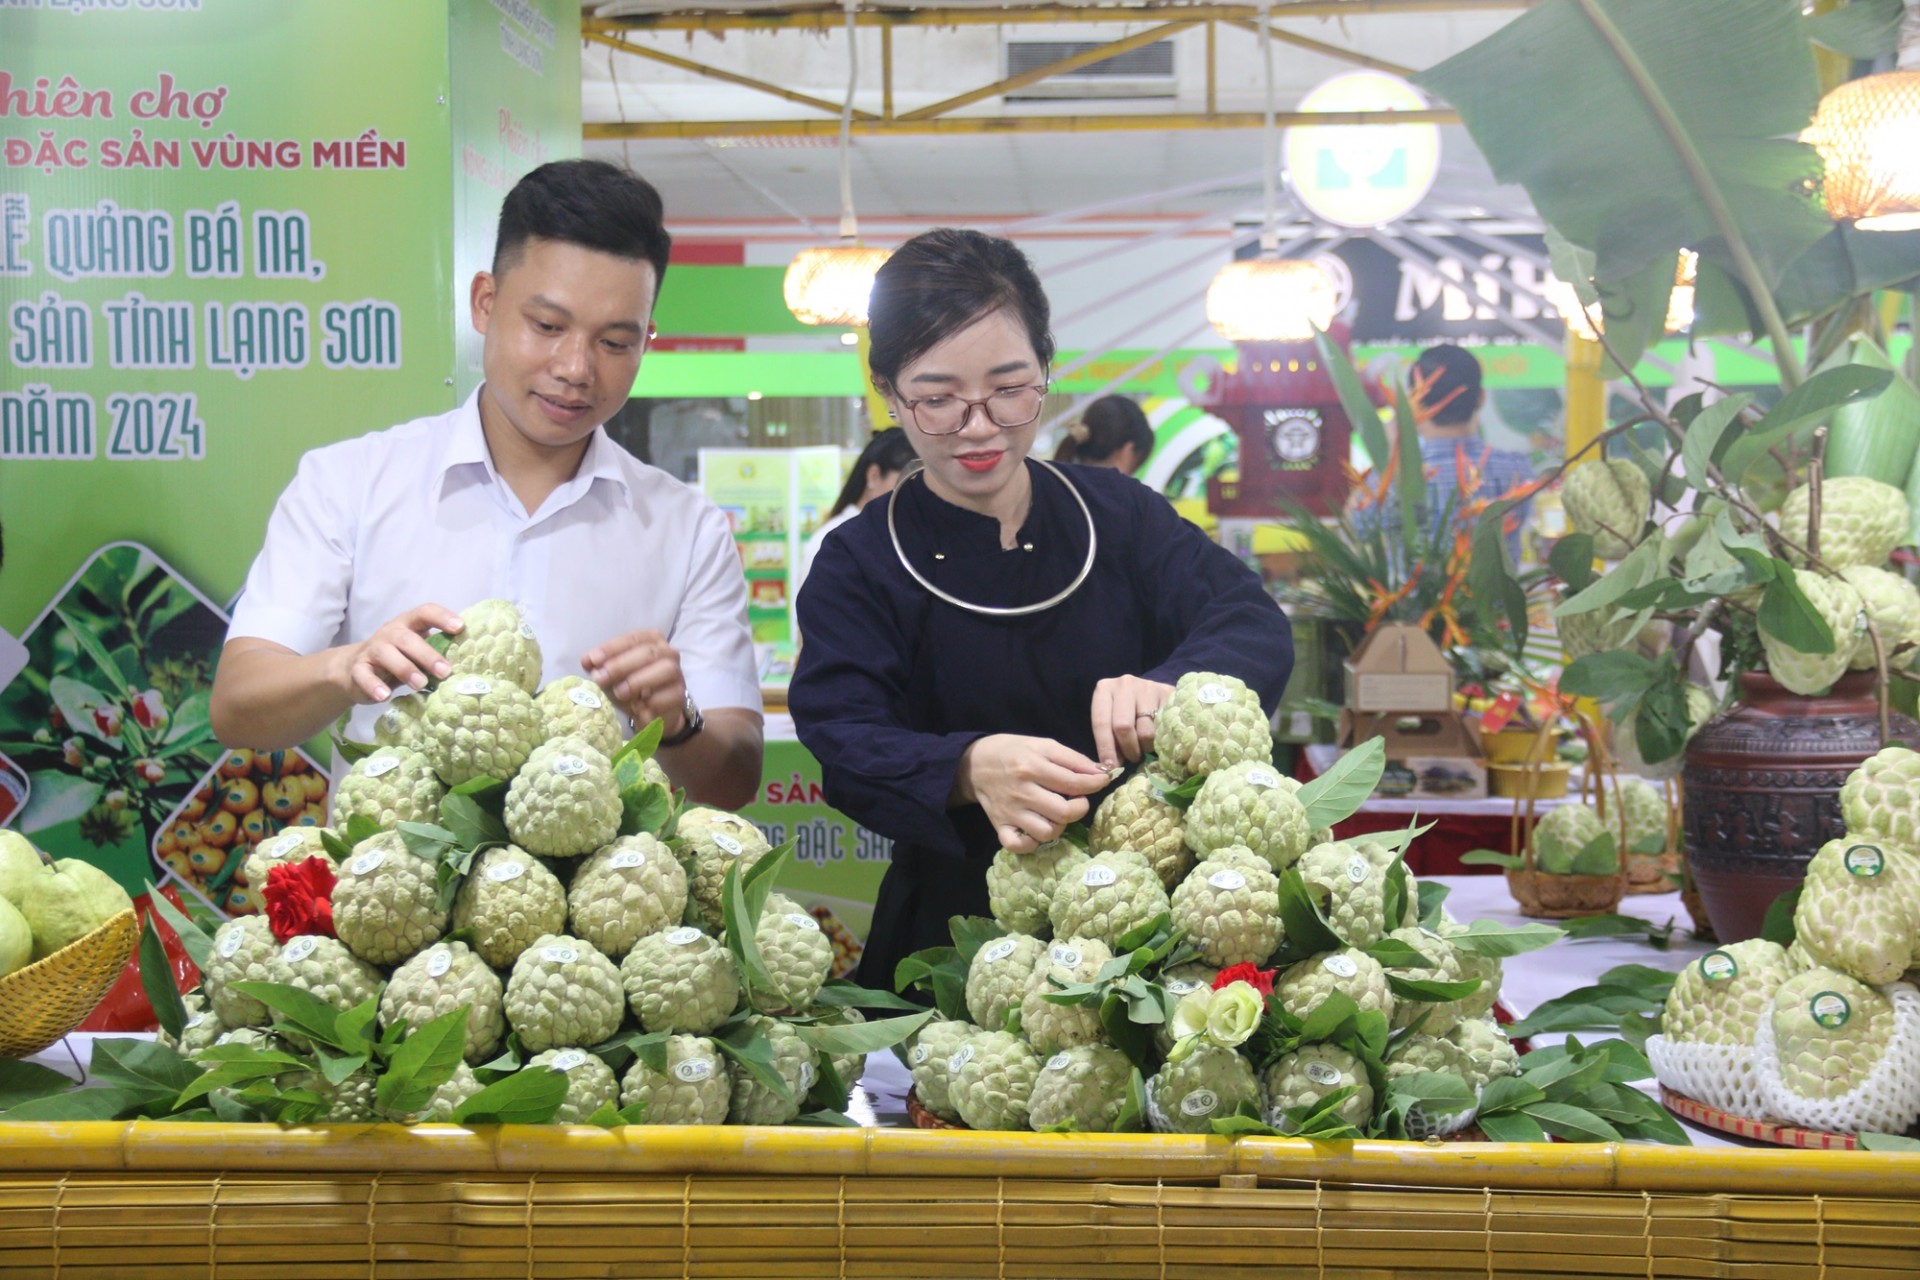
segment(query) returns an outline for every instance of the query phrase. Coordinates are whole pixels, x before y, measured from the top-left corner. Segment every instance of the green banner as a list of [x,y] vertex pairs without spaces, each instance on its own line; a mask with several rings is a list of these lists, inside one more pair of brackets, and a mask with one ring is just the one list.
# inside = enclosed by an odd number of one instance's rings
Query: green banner
[[778,879],[778,887],[810,908],[833,939],[842,971],[850,965],[872,924],[872,907],[893,846],[890,840],[860,826],[825,804],[819,765],[800,743],[792,740],[768,739],[762,791],[754,803],[738,811],[757,825],[775,847],[790,840],[795,843],[795,856]]

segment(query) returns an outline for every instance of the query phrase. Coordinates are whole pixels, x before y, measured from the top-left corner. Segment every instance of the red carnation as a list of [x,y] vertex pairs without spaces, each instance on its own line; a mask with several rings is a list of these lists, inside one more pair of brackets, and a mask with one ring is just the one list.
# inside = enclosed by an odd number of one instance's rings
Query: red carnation
[[282,943],[302,935],[335,936],[330,897],[336,879],[328,858],[309,857],[295,864],[282,863],[271,867],[263,890],[271,932]]
[[1262,970],[1250,962],[1242,962],[1219,971],[1212,983],[1212,989],[1217,991],[1236,981],[1243,981],[1249,984],[1263,997],[1271,994],[1277,970]]

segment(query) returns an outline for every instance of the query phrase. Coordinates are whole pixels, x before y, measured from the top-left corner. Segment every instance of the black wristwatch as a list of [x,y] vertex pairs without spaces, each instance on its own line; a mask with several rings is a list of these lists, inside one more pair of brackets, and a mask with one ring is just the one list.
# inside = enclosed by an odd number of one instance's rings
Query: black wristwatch
[[683,712],[684,723],[680,730],[661,739],[659,747],[674,747],[683,744],[702,731],[704,724],[704,717],[689,691],[685,696]]

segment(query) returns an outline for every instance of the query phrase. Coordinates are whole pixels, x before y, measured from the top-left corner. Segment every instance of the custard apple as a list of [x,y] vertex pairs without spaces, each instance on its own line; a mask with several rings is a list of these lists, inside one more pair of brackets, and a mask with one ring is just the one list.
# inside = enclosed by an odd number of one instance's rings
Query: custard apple
[[567,891],[571,929],[610,958],[621,959],[641,937],[667,929],[682,920],[688,896],[686,874],[670,849],[651,835],[639,834],[619,838],[595,851],[580,864]]
[[987,943],[976,952],[970,964],[966,985],[966,1001],[970,1018],[981,1028],[1003,1029],[1008,1011],[1020,1008],[1036,967],[1047,951],[1045,943],[1031,935],[1014,933]]
[[215,932],[210,960],[203,976],[203,988],[213,1012],[227,1028],[266,1026],[273,1019],[270,1011],[256,999],[233,988],[232,984],[241,981],[275,981],[270,971],[272,960],[280,946],[264,916],[255,915],[229,920]]
[[320,1125],[365,1124],[377,1123],[382,1119],[375,1105],[377,1081],[370,1071],[364,1069],[354,1072],[337,1085],[317,1071],[298,1072],[285,1077],[278,1082],[284,1091],[298,1090],[310,1092],[319,1097],[323,1110],[309,1122]]
[[1154,868],[1169,893],[1188,874],[1194,859],[1185,842],[1182,811],[1158,797],[1152,772],[1138,772],[1108,795],[1092,815],[1089,850],[1096,853],[1130,849],[1142,854]]
[[1173,693],[1157,712],[1154,742],[1160,768],[1175,782],[1244,762],[1271,764],[1272,748],[1270,724],[1257,695],[1242,681],[1231,676],[1206,673],[1189,673],[1180,677]]
[[1894,982],[1915,962],[1920,936],[1920,860],[1906,850],[1848,837],[1823,844],[1807,865],[1801,896],[1794,913],[1795,937],[1818,964],[1843,972],[1876,987]]
[[1152,1131],[1210,1135],[1214,1119],[1235,1115],[1244,1105],[1258,1109],[1260,1091],[1257,1076],[1250,1062],[1234,1050],[1199,1040],[1181,1060],[1167,1063],[1146,1082],[1146,1116]]
[[[1452,957],[1461,980],[1480,979],[1480,987],[1456,1003],[1459,1019],[1466,1020],[1489,1016],[1500,992],[1503,976],[1501,964],[1498,959],[1455,946],[1452,951]],[[1467,933],[1469,927],[1449,918],[1444,918],[1436,931],[1444,940],[1451,940]]]
[[1210,772],[1185,817],[1185,840],[1196,855],[1202,858],[1225,846],[1244,846],[1265,857],[1277,872],[1293,864],[1306,851],[1311,834],[1305,810],[1292,789],[1283,784],[1283,776],[1269,763],[1254,761],[1227,766]]
[[1279,879],[1263,862],[1256,868],[1245,861],[1208,859],[1199,862],[1192,873],[1175,889],[1171,901],[1173,927],[1186,930],[1187,940],[1208,963],[1221,968],[1241,963],[1261,964],[1277,949],[1284,936],[1279,909]]
[[164,1027],[159,1028],[156,1038],[159,1043],[174,1050],[185,1057],[191,1057],[212,1044],[229,1029],[213,1010],[204,991],[187,993],[182,999],[185,1017],[181,1038],[175,1040]]
[[1417,1031],[1396,1041],[1385,1063],[1387,1078],[1391,1080],[1423,1072],[1454,1076],[1464,1080],[1474,1074],[1473,1062],[1463,1049],[1445,1038]]
[[788,1022],[755,1013],[745,1020],[751,1033],[765,1036],[770,1049],[774,1068],[791,1096],[785,1099],[745,1069],[733,1072],[727,1123],[746,1125],[783,1125],[798,1117],[819,1074],[819,1056]]
[[1055,1003],[1044,998],[1066,985],[1090,982],[1114,955],[1105,944],[1092,938],[1070,937],[1053,943],[1036,966],[1021,1001],[1022,1033],[1041,1054],[1079,1045],[1106,1042],[1097,1006]]
[[719,1125],[726,1121],[732,1090],[732,1077],[726,1061],[711,1039],[688,1035],[672,1035],[666,1040],[666,1070],[660,1073],[639,1059],[631,1065],[622,1083],[620,1104],[623,1109],[641,1103],[646,1107],[641,1123],[655,1125]]
[[505,806],[505,821],[512,841],[535,855],[560,858],[584,855],[612,841],[618,834],[624,810],[608,759],[581,737],[564,737],[547,741],[533,750],[512,780]]
[[[1677,751],[1668,759],[1650,763],[1643,758],[1638,747],[1636,723],[1637,707],[1621,717],[1614,727],[1611,737],[1612,746],[1621,769],[1653,780],[1663,780],[1679,776],[1684,762],[1683,752]],[[1689,683],[1684,687],[1689,724],[1685,737],[1686,742],[1712,719],[1717,705],[1717,700],[1712,690],[1702,685]]]
[[1111,1132],[1127,1100],[1133,1065],[1124,1053],[1108,1045],[1084,1045],[1058,1052],[1048,1059],[1032,1085],[1029,1096],[1029,1125],[1038,1132],[1062,1127],[1075,1132]]
[[786,1013],[806,1011],[831,972],[834,959],[832,945],[815,918],[794,901],[778,893],[768,895],[754,934],[765,970],[773,985],[770,990],[749,990],[749,1002],[756,1011],[764,1013]]
[[1920,754],[1904,746],[1889,746],[1869,757],[1847,777],[1840,791],[1841,808],[1847,831],[1864,839],[1883,839],[1905,849],[1920,849]]
[[1759,627],[1759,636],[1766,656],[1768,671],[1776,681],[1794,692],[1809,695],[1825,692],[1849,668],[1862,628],[1860,620],[1862,604],[1859,592],[1847,581],[1826,577],[1809,569],[1795,569],[1795,581],[1812,606],[1829,627],[1835,640],[1832,653],[1812,654],[1794,648],[1773,636],[1765,626]]
[[642,937],[628,952],[620,966],[623,989],[634,1014],[647,1032],[707,1034],[727,1019],[739,1004],[742,984],[737,962],[722,943],[693,926],[678,926]]
[[1265,1123],[1283,1133],[1294,1131],[1296,1126],[1287,1113],[1304,1107],[1310,1112],[1338,1090],[1351,1088],[1355,1091],[1336,1106],[1336,1115],[1363,1132],[1371,1119],[1375,1097],[1366,1068],[1354,1054],[1331,1044],[1319,1043],[1303,1046],[1273,1062],[1262,1078]]
[[1781,1083],[1791,1093],[1804,1098],[1825,1100],[1839,1097],[1860,1086],[1885,1056],[1895,1030],[1895,1014],[1890,998],[1836,970],[1818,967],[1786,979],[1775,992],[1771,1017]]
[[464,1061],[456,1065],[454,1074],[434,1091],[418,1115],[410,1119],[410,1123],[450,1123],[459,1107],[486,1087],[474,1074],[473,1070]]
[[579,737],[609,759],[624,746],[626,739],[623,725],[611,702],[593,681],[579,676],[567,676],[546,685],[533,700],[540,718],[542,738]]
[[355,762],[333,792],[331,823],[344,831],[355,816],[365,816],[384,831],[402,822],[439,823],[440,804],[446,792],[427,757],[419,751],[393,747],[383,747]]
[[383,710],[374,721],[373,734],[375,745],[418,751],[424,741],[421,730],[427,699],[427,694],[404,683],[393,687]]
[[528,1070],[543,1068],[565,1074],[568,1079],[567,1095],[550,1122],[558,1124],[582,1124],[606,1104],[619,1105],[619,1085],[612,1069],[596,1055],[578,1047],[546,1050],[532,1056],[525,1065]]
[[[863,1053],[831,1054],[823,1052],[823,1056],[832,1067],[840,1082],[849,1089],[858,1084],[865,1071],[867,1056]],[[867,1019],[860,1010],[850,1007],[842,1007],[821,1018],[815,1025],[830,1027],[865,1023]]]
[[1041,844],[1033,853],[1017,853],[1003,849],[996,853],[986,872],[990,908],[996,921],[1009,932],[1029,934],[1044,939],[1052,935],[1050,911],[1054,893],[1062,879],[1076,874],[1089,861],[1086,852],[1065,838]]
[[625,1005],[619,969],[584,940],[564,935],[543,935],[514,964],[504,992],[504,1009],[508,1025],[518,1034],[522,1047],[531,1054],[551,1048],[580,1047],[599,1043],[614,1035],[622,1021]]
[[1645,473],[1631,460],[1592,460],[1573,467],[1563,479],[1561,499],[1571,530],[1592,536],[1595,556],[1608,560],[1622,559],[1641,541],[1651,508],[1651,485]]
[[[449,634],[445,657],[452,670],[447,681],[456,681],[466,676],[479,676],[507,681],[530,695],[538,688],[543,664],[542,654],[532,626],[518,606],[504,599],[483,600],[461,611],[462,630]],[[506,773],[494,773],[496,777],[506,778]]]
[[1636,630],[1636,617],[1631,614],[1615,618],[1610,616],[1610,609],[1602,609],[1554,616],[1554,624],[1568,663],[1589,655],[1623,648],[1630,642]]
[[913,1081],[913,1088],[920,1105],[930,1112],[952,1122],[960,1117],[950,1097],[950,1063],[963,1044],[981,1032],[979,1027],[959,1021],[934,1020],[926,1023],[914,1037],[911,1048],[907,1050],[906,1059]]
[[[1549,810],[1540,817],[1533,830],[1531,844],[1535,868],[1549,874],[1573,874],[1575,859],[1584,849],[1611,831],[1617,844],[1619,830],[1604,823],[1595,809],[1583,803],[1572,801]],[[1596,874],[1608,874],[1612,872],[1592,872]]]
[[1786,959],[1787,975],[1792,976],[1805,972],[1819,965],[1802,942],[1797,939],[1786,948]]
[[[1877,630],[1891,668],[1911,670],[1920,656],[1920,637],[1920,588],[1899,574],[1880,567],[1860,565],[1842,569],[1841,576],[1860,594],[1863,608]],[[1872,636],[1863,627],[1849,665],[1854,670],[1872,669],[1877,665]]]
[[505,1035],[503,1004],[504,988],[501,979],[475,952],[459,940],[435,944],[395,970],[382,995],[379,1016],[383,1028],[404,1024],[416,1030],[465,1006],[468,1012],[463,1056],[468,1063],[484,1062],[496,1053]]
[[[1623,809],[1626,828],[1626,855],[1629,880],[1637,885],[1657,884],[1664,880],[1662,861],[1668,842],[1668,804],[1661,791],[1642,778],[1630,775],[1621,775],[1616,789],[1610,798]],[[1607,829],[1615,830],[1610,811]]]
[[1043,1065],[1039,1054],[1023,1040],[1003,1031],[984,1031],[966,1040],[955,1052],[949,1062],[949,1097],[964,1124],[976,1130],[1026,1130],[1030,1124],[1030,1098]]
[[374,964],[393,965],[409,958],[445,934],[451,912],[437,908],[437,864],[412,852],[398,832],[381,832],[355,846],[352,857],[340,866],[331,899],[335,934],[360,958]]
[[[1436,933],[1431,933],[1416,926],[1405,926],[1387,932],[1384,936],[1406,943],[1434,963],[1427,966],[1396,967],[1395,974],[1406,979],[1422,981],[1453,982],[1463,981],[1463,976],[1456,959],[1457,951]],[[1409,1027],[1419,1020],[1421,1032],[1439,1038],[1448,1034],[1461,1018],[1461,1006],[1459,1001],[1428,1003],[1396,998],[1391,1024],[1393,1028]]]
[[1790,975],[1785,951],[1776,943],[1757,938],[1726,945],[1690,963],[1677,974],[1664,1006],[1660,1033],[1672,1042],[1736,1045],[1751,1045],[1761,1019],[1771,1011],[1774,994]]
[[687,873],[689,892],[686,921],[718,936],[724,925],[722,902],[726,873],[736,865],[743,876],[771,847],[756,825],[737,815],[709,808],[692,808],[678,818],[673,845]]
[[1417,913],[1417,889],[1410,874],[1405,875],[1407,888],[1400,920],[1387,921],[1387,896],[1392,855],[1381,856],[1379,846],[1366,842],[1335,841],[1310,848],[1297,864],[1305,888],[1317,898],[1334,932],[1352,947],[1369,948],[1391,929],[1410,923]]
[[351,1010],[376,995],[381,987],[381,975],[373,966],[355,956],[338,939],[314,935],[301,935],[290,940],[273,953],[268,963],[268,980],[299,988],[341,1011]]
[[1468,1074],[1464,1077],[1469,1087],[1478,1090],[1494,1079],[1519,1073],[1518,1052],[1506,1032],[1490,1016],[1461,1019],[1447,1034],[1446,1039],[1463,1052],[1468,1063]]
[[1338,990],[1350,997],[1361,1010],[1376,1010],[1392,1018],[1394,1001],[1384,968],[1363,951],[1350,947],[1337,951],[1320,954],[1299,962],[1282,973],[1275,983],[1273,994],[1287,1011],[1304,1020],[1329,995]]
[[[1818,556],[1835,570],[1856,566],[1884,566],[1894,549],[1906,541],[1912,522],[1907,496],[1895,486],[1866,477],[1827,477],[1822,488]],[[1811,519],[1811,486],[1801,485],[1789,492],[1779,512],[1782,535],[1801,548],[1808,548]],[[1797,554],[1794,562],[1805,563]]]
[[1143,856],[1128,849],[1095,855],[1058,881],[1048,912],[1055,936],[1096,939],[1110,949],[1118,946],[1120,937],[1169,911],[1169,900],[1156,872]]
[[287,827],[275,835],[256,844],[243,863],[241,874],[247,884],[257,890],[265,890],[272,867],[279,864],[294,865],[310,857],[329,857],[322,839],[323,828],[312,826]]
[[456,896],[450,921],[453,931],[471,931],[474,950],[494,969],[508,969],[541,935],[562,933],[567,925],[567,895],[556,876],[528,852],[512,845],[488,850],[476,857]]
[[461,674],[441,683],[429,696],[420,724],[421,748],[442,781],[454,787],[483,775],[503,780],[512,779],[539,742],[540,723],[529,694],[503,678]]

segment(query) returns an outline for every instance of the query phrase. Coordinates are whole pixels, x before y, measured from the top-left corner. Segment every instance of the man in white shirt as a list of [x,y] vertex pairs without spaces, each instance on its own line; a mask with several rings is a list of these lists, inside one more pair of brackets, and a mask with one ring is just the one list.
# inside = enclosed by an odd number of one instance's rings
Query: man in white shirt
[[477,273],[470,289],[471,323],[484,337],[484,385],[457,410],[311,451],[278,503],[234,614],[211,696],[213,729],[226,744],[282,749],[307,740],[351,709],[353,736],[365,737],[382,704],[405,686],[417,691],[449,669],[426,637],[461,627],[456,610],[490,597],[519,603],[542,645],[546,680],[584,670],[637,725],[664,721],[660,764],[698,802],[733,809],[756,794],[763,764],[762,721],[743,574],[725,518],[704,496],[626,453],[600,427],[627,399],[652,330],[651,315],[670,248],[659,195],[645,180],[600,161],[560,161],[526,174],[504,202],[492,270]]

